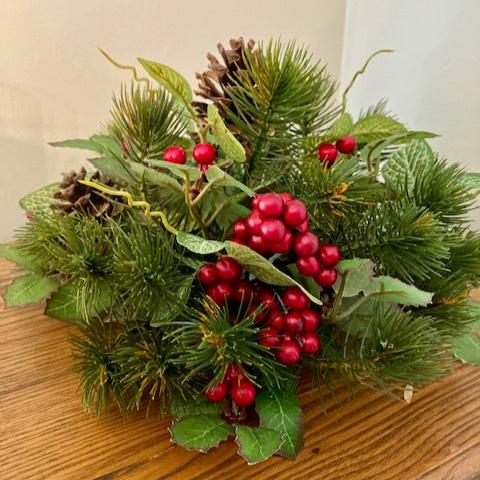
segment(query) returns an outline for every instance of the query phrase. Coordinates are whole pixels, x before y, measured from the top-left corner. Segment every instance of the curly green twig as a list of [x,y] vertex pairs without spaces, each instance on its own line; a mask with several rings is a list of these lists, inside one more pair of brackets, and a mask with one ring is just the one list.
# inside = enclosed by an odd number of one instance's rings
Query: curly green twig
[[128,65],[123,65],[114,60],[108,53],[101,48],[97,46],[98,50],[106,57],[108,61],[118,68],[132,71],[133,77],[136,81],[141,82],[145,82],[149,88],[150,84],[149,79],[145,77],[139,77],[137,71],[134,66]]

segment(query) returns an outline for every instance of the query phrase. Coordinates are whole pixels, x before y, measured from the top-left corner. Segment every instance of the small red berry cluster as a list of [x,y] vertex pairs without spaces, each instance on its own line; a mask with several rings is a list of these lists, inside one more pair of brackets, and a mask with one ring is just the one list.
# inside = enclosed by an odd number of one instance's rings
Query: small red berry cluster
[[319,159],[323,162],[329,167],[334,163],[337,157],[339,152],[345,154],[351,154],[355,150],[356,146],[356,141],[354,137],[350,136],[346,136],[336,141],[335,145],[331,143],[324,143],[320,144],[317,151]]
[[277,308],[270,311],[266,318],[266,327],[259,334],[259,343],[274,349],[278,361],[289,366],[294,365],[300,361],[303,352],[312,356],[320,350],[321,344],[317,331],[320,323],[320,316],[318,312],[310,307],[310,302],[307,296],[297,287],[289,287],[282,294],[282,301],[286,311]]
[[317,284],[324,288],[329,288],[335,283],[337,276],[335,265],[341,260],[341,253],[335,245],[327,244],[321,246],[318,237],[309,231],[308,214],[305,205],[288,193],[278,193],[271,192],[257,195],[252,201],[252,210],[247,218],[238,220],[234,223],[232,241],[241,244],[247,245],[256,252],[264,255],[273,254],[287,254],[293,251],[297,257],[296,262],[298,271],[304,276],[314,277]]
[[[192,152],[192,157],[199,165],[202,172],[206,171],[216,158],[217,154],[215,147],[209,143],[200,143],[195,146]],[[171,146],[164,151],[163,157],[164,161],[177,164],[185,164],[187,157],[185,149],[179,146]]]
[[256,389],[252,382],[246,378],[238,364],[230,364],[227,368],[225,376],[223,380],[205,391],[205,396],[212,402],[219,402],[224,400],[228,393],[237,406],[241,407],[245,407],[251,404],[255,401],[256,393]]

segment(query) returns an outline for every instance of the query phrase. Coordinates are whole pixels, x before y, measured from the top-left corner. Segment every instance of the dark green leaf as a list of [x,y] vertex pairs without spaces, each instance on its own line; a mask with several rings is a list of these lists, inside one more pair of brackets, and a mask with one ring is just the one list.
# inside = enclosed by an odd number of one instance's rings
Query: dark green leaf
[[227,158],[234,160],[236,162],[245,162],[246,158],[245,149],[230,131],[229,131],[214,104],[208,104],[208,120],[213,136],[224,152]]
[[98,157],[100,158],[89,159],[89,162],[103,175],[117,182],[122,182],[129,183],[136,182],[136,179],[128,166],[125,162],[114,157]]
[[235,429],[236,433],[236,441],[239,446],[239,450],[238,453],[247,460],[248,464],[251,465],[266,460],[278,451],[282,443],[282,437],[279,431],[266,428],[237,425]]
[[278,269],[266,259],[246,246],[232,242],[226,241],[226,249],[227,253],[234,258],[249,272],[253,274],[257,278],[263,282],[272,285],[282,286],[286,287],[291,286],[297,286],[315,303],[321,305],[321,301],[305,289],[304,287],[289,276]]
[[223,249],[226,246],[223,242],[211,240],[207,240],[203,238],[196,235],[180,231],[177,233],[176,238],[178,243],[194,253],[203,254],[209,254],[217,252]]
[[210,448],[218,446],[220,442],[227,440],[234,432],[233,426],[224,422],[219,416],[201,414],[197,415],[183,417],[170,428],[171,437],[173,442],[178,444],[186,448],[198,450],[202,452],[207,452]]
[[343,137],[351,134],[353,127],[353,121],[351,115],[348,113],[342,113],[336,120],[325,134],[325,141],[333,141]]
[[13,283],[8,286],[4,298],[6,307],[9,308],[26,306],[32,304],[36,304],[48,296],[58,288],[59,282],[53,279],[44,277],[36,274],[29,274],[16,279]]
[[178,394],[172,399],[170,407],[170,413],[179,418],[203,414],[218,416],[221,414],[222,408],[221,404],[208,401],[204,396],[189,397],[185,398]]
[[283,456],[290,459],[294,459],[303,446],[303,413],[299,405],[295,389],[272,390],[268,390],[264,388],[258,394],[256,400],[256,409],[260,418],[260,426],[266,428],[278,431],[282,436],[284,440],[278,453]]
[[185,173],[187,173],[190,180],[196,180],[201,177],[201,172],[198,168],[186,165],[172,163],[161,160],[147,159],[146,161],[153,166],[166,169],[170,171],[177,176],[185,179]]

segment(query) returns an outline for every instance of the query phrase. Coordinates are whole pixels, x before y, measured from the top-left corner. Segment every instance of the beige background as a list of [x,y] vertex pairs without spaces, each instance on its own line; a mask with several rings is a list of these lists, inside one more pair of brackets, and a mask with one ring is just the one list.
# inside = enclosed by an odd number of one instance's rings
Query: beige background
[[46,142],[63,139],[85,137],[96,131],[107,118],[111,95],[129,75],[112,67],[95,49],[98,44],[122,62],[133,63],[137,55],[166,63],[177,69],[193,82],[195,71],[205,70],[207,51],[214,51],[218,41],[226,42],[230,37],[240,35],[257,39],[279,38],[296,39],[309,45],[315,55],[327,62],[333,75],[345,82],[373,50],[383,47],[396,47],[397,54],[377,60],[352,93],[350,107],[355,111],[385,96],[391,97],[391,107],[413,128],[433,130],[443,135],[436,145],[454,161],[460,161],[472,170],[480,170],[477,153],[480,149],[478,130],[480,114],[480,97],[477,93],[480,74],[478,49],[479,35],[480,2],[473,0],[283,0],[181,0],[0,0],[0,166],[1,242],[10,239],[13,229],[24,222],[23,212],[18,206],[18,199],[31,190],[59,179],[60,173],[78,165],[85,153],[49,147]]

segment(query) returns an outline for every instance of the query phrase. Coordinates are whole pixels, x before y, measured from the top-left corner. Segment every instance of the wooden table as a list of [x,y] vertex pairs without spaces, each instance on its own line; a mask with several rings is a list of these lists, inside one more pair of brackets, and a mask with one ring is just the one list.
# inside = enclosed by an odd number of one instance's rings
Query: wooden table
[[[277,457],[249,468],[236,454],[234,442],[228,442],[206,455],[186,450],[170,443],[167,429],[171,420],[135,414],[125,420],[117,413],[98,419],[82,411],[77,375],[72,372],[68,338],[73,329],[65,324],[44,316],[41,306],[0,312],[0,479],[100,479],[104,480],[131,479],[236,479],[296,479],[347,480],[378,479],[469,480],[480,479],[480,369],[462,365],[449,377],[415,393],[411,404],[387,398],[366,390],[360,390],[355,401],[346,402],[346,392],[340,387],[336,393],[344,402],[342,406],[328,394],[323,405],[315,393],[305,390],[300,396],[305,412],[305,448],[294,463]],[[13,269],[11,264],[0,260],[0,289],[11,281]]]

